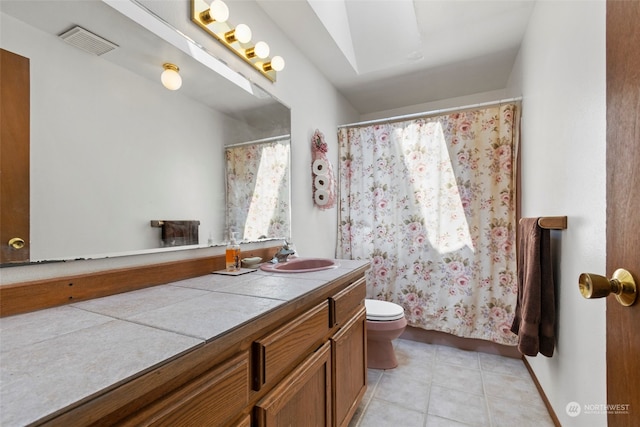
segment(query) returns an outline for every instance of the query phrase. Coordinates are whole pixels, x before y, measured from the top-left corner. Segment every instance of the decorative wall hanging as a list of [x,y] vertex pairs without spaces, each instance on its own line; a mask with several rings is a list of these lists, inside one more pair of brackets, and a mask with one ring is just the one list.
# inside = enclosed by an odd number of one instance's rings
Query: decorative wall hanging
[[332,208],[335,204],[335,186],[332,167],[326,155],[328,148],[323,135],[320,131],[316,129],[312,138],[312,170],[313,192],[314,203],[321,209],[327,209]]

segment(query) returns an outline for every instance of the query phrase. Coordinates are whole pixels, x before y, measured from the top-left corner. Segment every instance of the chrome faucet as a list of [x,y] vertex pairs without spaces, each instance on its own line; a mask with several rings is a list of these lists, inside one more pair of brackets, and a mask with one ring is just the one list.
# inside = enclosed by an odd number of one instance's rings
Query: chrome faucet
[[286,240],[282,248],[277,252],[272,260],[273,263],[278,263],[287,262],[289,256],[295,253],[295,251],[290,248],[290,245]]

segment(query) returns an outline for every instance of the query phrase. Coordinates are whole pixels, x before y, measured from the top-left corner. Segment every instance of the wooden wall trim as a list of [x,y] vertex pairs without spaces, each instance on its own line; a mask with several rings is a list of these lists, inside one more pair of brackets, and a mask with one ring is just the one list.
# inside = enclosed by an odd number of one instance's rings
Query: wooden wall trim
[[485,340],[459,337],[454,335],[439,331],[422,329],[417,327],[407,326],[400,338],[424,343],[447,346],[464,350],[481,352],[490,354],[494,354],[512,358],[521,359],[522,356],[515,346],[509,346],[500,344]]
[[[225,265],[224,253],[220,255],[119,269],[106,270],[98,272],[39,280],[0,286],[0,317],[9,316],[106,296],[135,290],[209,274],[214,271],[223,269]],[[272,258],[278,247],[269,247],[247,251],[246,257],[259,256],[266,260]]]
[[532,368],[525,357],[523,355],[522,359],[542,399],[553,422],[556,427],[561,427],[561,424],[552,406],[540,384]]

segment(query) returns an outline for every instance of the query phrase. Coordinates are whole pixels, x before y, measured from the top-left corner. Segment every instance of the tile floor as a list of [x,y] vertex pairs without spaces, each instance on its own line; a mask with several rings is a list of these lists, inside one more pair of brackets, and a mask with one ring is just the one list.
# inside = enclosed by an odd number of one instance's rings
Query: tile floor
[[399,366],[391,370],[368,369],[368,389],[349,427],[399,427],[484,426],[553,427],[553,423],[535,386],[523,362],[517,359],[400,339],[394,341]]

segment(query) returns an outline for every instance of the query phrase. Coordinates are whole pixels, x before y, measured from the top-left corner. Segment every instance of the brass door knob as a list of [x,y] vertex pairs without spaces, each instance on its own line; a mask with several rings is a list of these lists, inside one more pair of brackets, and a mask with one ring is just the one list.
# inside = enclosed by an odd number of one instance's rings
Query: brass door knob
[[9,240],[8,245],[17,250],[22,249],[25,245],[25,241],[21,238],[16,237]]
[[584,273],[579,276],[579,289],[583,297],[589,299],[606,297],[611,293],[615,294],[616,299],[624,306],[630,306],[635,302],[637,295],[637,288],[633,277],[630,272],[624,269],[617,269],[614,273],[611,279],[596,274]]

